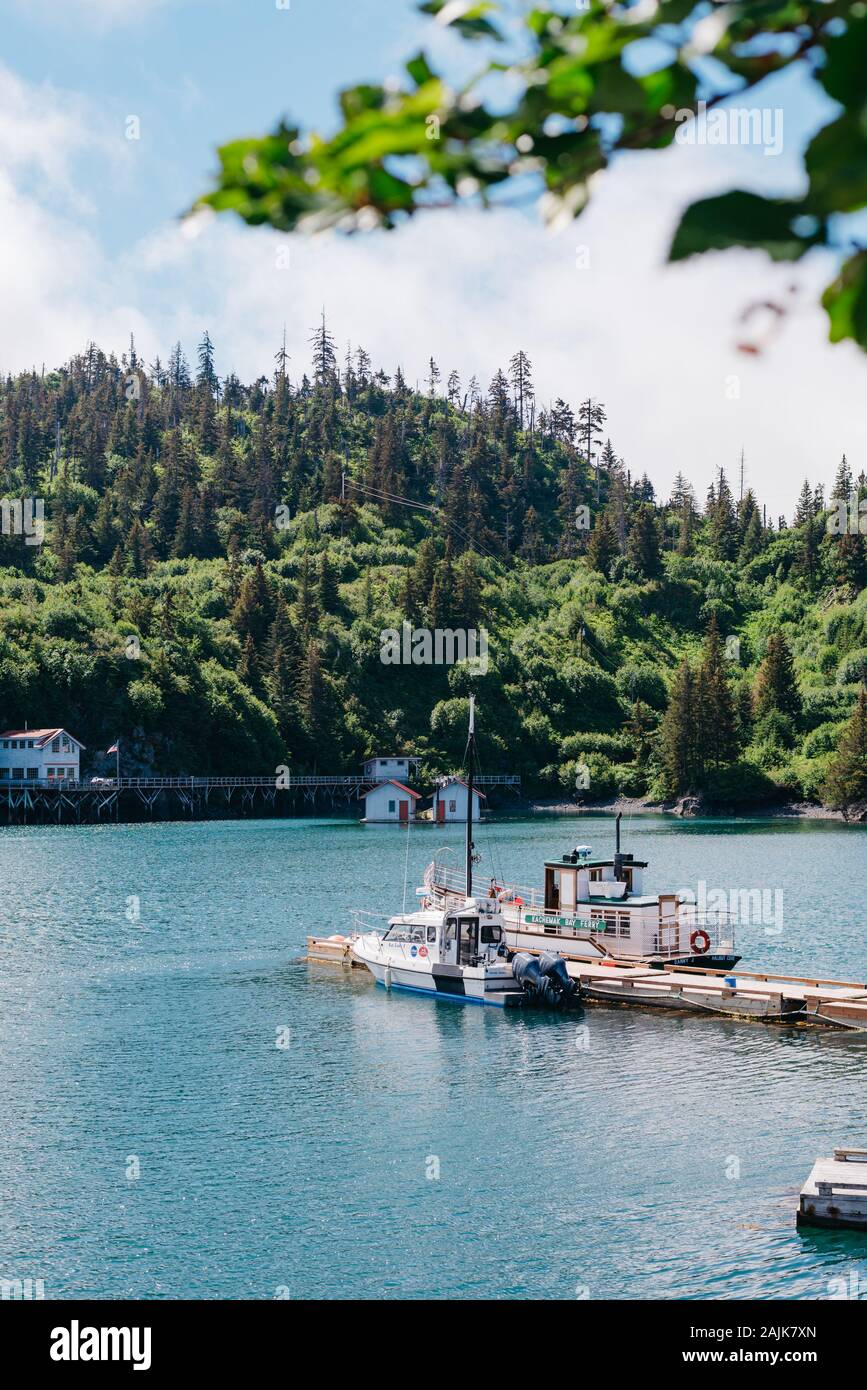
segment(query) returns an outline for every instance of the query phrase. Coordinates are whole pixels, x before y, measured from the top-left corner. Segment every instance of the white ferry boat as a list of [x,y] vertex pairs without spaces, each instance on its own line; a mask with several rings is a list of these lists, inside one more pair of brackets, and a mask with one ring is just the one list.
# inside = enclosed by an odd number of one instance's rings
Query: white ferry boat
[[[591,846],[580,845],[558,860],[545,861],[543,889],[491,881],[489,893],[502,910],[506,944],[510,951],[556,952],[567,960],[595,960],[689,966],[711,970],[730,970],[741,958],[735,951],[733,926],[728,913],[702,912],[683,895],[672,891],[646,895],[643,890],[643,875],[648,863],[620,850],[620,815],[616,821],[616,851],[611,859],[593,859]],[[433,861],[424,872],[424,902],[441,912],[455,901],[460,892],[456,875],[440,862]]]

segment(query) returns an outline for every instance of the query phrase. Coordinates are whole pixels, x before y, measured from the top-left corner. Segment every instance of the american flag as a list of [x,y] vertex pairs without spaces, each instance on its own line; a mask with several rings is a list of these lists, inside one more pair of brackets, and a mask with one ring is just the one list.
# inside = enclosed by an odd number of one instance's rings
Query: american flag
[[108,754],[115,754],[119,751],[117,742],[113,744],[106,750]]

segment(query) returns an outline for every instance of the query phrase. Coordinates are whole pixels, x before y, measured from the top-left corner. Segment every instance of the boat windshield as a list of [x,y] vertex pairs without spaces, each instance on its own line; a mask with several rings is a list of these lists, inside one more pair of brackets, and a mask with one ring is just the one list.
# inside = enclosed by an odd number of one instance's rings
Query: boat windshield
[[396,922],[390,926],[383,939],[389,941],[404,941],[422,943],[425,939],[425,927],[421,924],[406,922]]

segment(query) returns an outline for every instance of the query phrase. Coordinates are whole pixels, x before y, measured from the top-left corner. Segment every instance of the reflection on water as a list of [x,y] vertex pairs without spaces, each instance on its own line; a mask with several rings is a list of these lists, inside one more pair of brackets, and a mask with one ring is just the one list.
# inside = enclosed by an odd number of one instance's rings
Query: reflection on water
[[[596,1007],[581,1019],[464,1008],[377,990],[363,973],[302,963],[306,933],[345,929],[356,905],[385,913],[403,900],[406,841],[402,830],[335,822],[251,822],[5,830],[0,838],[0,1032],[5,1070],[0,1099],[0,1277],[43,1278],[47,1297],[271,1297],[283,1286],[295,1297],[573,1297],[823,1298],[855,1270],[867,1289],[867,1247],[857,1233],[795,1232],[796,1193],[816,1156],[841,1143],[866,1142],[867,1037]],[[737,942],[750,963],[773,970],[865,978],[865,830],[830,823],[688,822],[638,817],[624,828],[625,848],[650,860],[649,891],[704,883],[715,888],[782,888],[785,907],[782,933],[744,926]],[[558,818],[480,826],[481,874],[538,884],[543,860],[583,841],[610,850],[612,820]],[[409,896],[432,850],[448,843],[460,863],[461,828],[411,831]],[[141,1176],[127,1178],[134,1155]]]

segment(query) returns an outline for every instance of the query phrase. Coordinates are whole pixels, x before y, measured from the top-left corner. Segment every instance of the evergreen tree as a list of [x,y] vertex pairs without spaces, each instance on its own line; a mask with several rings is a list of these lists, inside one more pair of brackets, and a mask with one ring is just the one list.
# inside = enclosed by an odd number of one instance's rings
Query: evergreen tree
[[264,653],[267,638],[275,613],[275,601],[270,583],[264,571],[261,561],[257,560],[255,564],[246,574],[241,582],[238,598],[232,612],[233,625],[243,646],[249,637],[256,654]]
[[610,573],[611,566],[618,551],[616,539],[607,514],[602,513],[591,531],[587,554],[587,561],[591,568],[608,577]]
[[310,338],[312,350],[314,378],[317,384],[320,385],[333,378],[337,370],[337,360],[334,340],[327,328],[324,310],[323,309],[320,325],[315,329]]
[[339,607],[339,592],[337,576],[333,564],[329,558],[327,550],[323,550],[319,556],[317,590],[319,611],[323,613],[335,613]]
[[823,798],[829,806],[845,810],[857,803],[867,801],[867,690],[862,686],[856,708],[841,738],[837,753],[831,762],[822,792]]
[[737,726],[735,718],[733,698],[722,650],[717,620],[715,615],[709,623],[701,662],[697,673],[699,746],[705,771],[718,771],[734,761],[738,752]]
[[649,579],[657,579],[662,573],[662,565],[659,530],[654,509],[649,503],[643,503],[637,509],[629,535],[627,546],[627,556],[640,574]]
[[731,560],[736,556],[738,544],[738,526],[732,496],[724,471],[721,467],[718,472],[713,506],[709,508],[709,535],[712,551],[716,559]]
[[688,660],[684,658],[676,673],[666,710],[660,725],[658,754],[663,788],[665,796],[679,796],[698,789],[699,763],[696,743],[699,707],[699,701],[694,674]]
[[772,711],[777,711],[796,720],[801,716],[801,701],[796,678],[792,653],[784,635],[778,631],[769,637],[764,658],[757,673],[754,702],[756,716],[760,718]]
[[524,351],[520,350],[512,356],[510,363],[510,380],[512,388],[514,405],[518,416],[518,422],[521,429],[529,422],[534,395],[532,380],[532,368],[529,358]]

